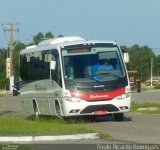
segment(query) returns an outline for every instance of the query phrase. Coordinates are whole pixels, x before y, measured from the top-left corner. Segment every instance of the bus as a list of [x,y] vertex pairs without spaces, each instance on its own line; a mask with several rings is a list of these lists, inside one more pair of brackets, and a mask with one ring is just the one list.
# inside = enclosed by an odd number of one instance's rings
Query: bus
[[37,45],[29,46],[20,51],[20,92],[22,99],[23,110],[37,117],[40,115],[46,115],[57,116],[61,118],[76,116],[101,116],[112,115],[116,121],[122,121],[124,118],[124,113],[130,110],[131,97],[130,86],[125,63],[129,61],[128,53],[123,53],[116,41],[89,40],[74,36],[70,37],[63,37],[54,39],[44,40]]

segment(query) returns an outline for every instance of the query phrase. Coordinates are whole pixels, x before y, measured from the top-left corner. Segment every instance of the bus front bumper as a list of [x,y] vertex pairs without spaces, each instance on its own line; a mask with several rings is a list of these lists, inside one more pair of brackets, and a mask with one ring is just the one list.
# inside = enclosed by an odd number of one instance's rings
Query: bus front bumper
[[97,101],[86,101],[81,99],[77,99],[74,101],[69,101],[65,100],[65,106],[63,112],[64,110],[64,116],[75,116],[92,115],[98,115],[98,114],[102,115],[106,115],[116,113],[121,113],[128,112],[130,110],[131,98],[130,96],[124,99],[118,100],[117,98],[111,99],[113,100]]

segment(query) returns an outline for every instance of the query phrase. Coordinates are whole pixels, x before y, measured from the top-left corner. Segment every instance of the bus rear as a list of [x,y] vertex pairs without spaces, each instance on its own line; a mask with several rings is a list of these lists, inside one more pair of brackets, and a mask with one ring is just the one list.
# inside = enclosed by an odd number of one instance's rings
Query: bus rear
[[125,64],[123,56],[119,47],[116,42],[105,42],[91,41],[87,41],[80,44],[76,44],[64,46],[61,49],[62,64],[63,72],[64,86],[64,91],[63,112],[64,116],[76,116],[89,115],[94,116],[113,114],[115,120],[119,121],[123,121],[124,112],[128,112],[130,109],[130,100],[131,98],[129,82]]

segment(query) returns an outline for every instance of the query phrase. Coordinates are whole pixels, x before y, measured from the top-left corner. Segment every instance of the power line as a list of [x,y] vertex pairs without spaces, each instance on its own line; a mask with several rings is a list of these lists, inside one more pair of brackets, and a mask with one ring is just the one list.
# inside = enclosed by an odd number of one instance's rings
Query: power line
[[8,58],[14,59],[13,58],[13,48],[14,50],[13,41],[13,32],[19,32],[19,25],[21,24],[18,23],[16,24],[2,24],[1,26],[3,27],[3,31],[6,32],[8,32],[9,36],[9,47]]

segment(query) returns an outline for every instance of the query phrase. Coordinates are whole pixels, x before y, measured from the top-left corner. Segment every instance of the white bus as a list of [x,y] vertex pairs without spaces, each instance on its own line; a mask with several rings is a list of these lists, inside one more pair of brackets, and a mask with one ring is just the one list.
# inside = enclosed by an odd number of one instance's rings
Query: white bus
[[130,86],[126,69],[125,62],[129,60],[127,53],[122,53],[120,48],[115,41],[86,40],[80,37],[61,37],[63,38],[52,39],[43,41],[36,45],[27,47],[20,52],[20,76],[21,84],[20,91],[22,98],[22,102],[24,110],[36,116],[41,115],[51,115],[60,117],[77,116],[95,116],[113,114],[114,119],[117,121],[122,121],[124,117],[124,113],[130,111],[130,100],[131,102]]

